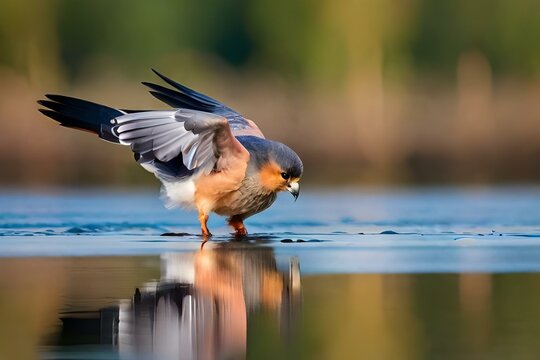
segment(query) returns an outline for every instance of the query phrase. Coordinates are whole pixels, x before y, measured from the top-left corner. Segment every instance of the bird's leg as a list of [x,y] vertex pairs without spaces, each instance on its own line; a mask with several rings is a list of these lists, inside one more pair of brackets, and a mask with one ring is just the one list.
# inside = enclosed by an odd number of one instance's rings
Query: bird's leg
[[207,223],[209,216],[205,213],[201,211],[199,211],[199,215],[198,216],[201,226],[202,233],[203,237],[208,237],[212,236],[207,226]]
[[235,216],[231,216],[228,220],[229,225],[233,227],[235,231],[235,235],[238,236],[246,236],[247,234],[247,230],[244,225],[243,222],[242,218]]

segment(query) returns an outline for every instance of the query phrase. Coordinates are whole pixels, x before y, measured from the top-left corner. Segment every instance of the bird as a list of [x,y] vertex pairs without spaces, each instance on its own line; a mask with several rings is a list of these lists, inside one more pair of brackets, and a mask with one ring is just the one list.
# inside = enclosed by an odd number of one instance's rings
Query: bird
[[42,114],[58,122],[65,127],[87,131],[108,142],[130,146],[136,162],[161,181],[161,195],[167,208],[181,207],[197,212],[203,238],[212,236],[207,224],[210,214],[214,213],[226,217],[236,236],[242,237],[248,234],[244,221],[249,217],[265,210],[273,204],[279,192],[288,191],[297,200],[300,190],[299,183],[303,173],[303,163],[298,154],[285,144],[267,139],[255,123],[219,101],[185,86],[152,69],[155,74],[169,86],[146,82],[142,82],[153,96],[172,108],[168,110],[137,110],[119,109],[64,95],[46,94],[44,100],[37,100]]

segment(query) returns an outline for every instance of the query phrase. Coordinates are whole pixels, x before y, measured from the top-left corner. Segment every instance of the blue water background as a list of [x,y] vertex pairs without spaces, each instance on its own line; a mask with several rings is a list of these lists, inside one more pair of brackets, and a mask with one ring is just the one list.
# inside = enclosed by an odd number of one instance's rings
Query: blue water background
[[[435,188],[389,189],[368,188],[336,191],[326,190],[304,191],[297,202],[284,193],[270,209],[247,220],[250,237],[242,241],[247,246],[272,246],[277,254],[300,257],[303,271],[309,273],[416,272],[507,272],[540,271],[540,187],[455,188]],[[83,191],[59,189],[47,192],[5,191],[0,194],[0,257],[126,255],[158,254],[173,251],[193,251],[200,248],[201,241],[196,214],[178,209],[168,210],[164,208],[157,191],[121,191],[96,189]],[[225,241],[236,241],[230,234],[224,218],[214,215],[208,223],[214,234],[209,246]],[[173,231],[180,236],[159,236]]]

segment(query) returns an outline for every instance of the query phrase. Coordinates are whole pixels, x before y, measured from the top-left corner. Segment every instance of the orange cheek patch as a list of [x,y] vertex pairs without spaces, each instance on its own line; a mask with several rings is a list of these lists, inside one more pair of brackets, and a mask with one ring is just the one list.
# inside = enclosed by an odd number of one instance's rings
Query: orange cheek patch
[[286,186],[286,182],[281,176],[281,170],[279,166],[274,162],[270,162],[262,167],[260,174],[260,180],[263,187],[272,192],[285,190]]

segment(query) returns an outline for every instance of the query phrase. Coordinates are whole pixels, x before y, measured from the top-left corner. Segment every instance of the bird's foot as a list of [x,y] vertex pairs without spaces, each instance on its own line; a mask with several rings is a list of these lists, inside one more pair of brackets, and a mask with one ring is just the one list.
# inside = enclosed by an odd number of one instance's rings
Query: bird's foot
[[244,227],[236,229],[235,230],[235,236],[238,237],[243,237],[247,236],[248,233],[246,228]]
[[235,236],[238,237],[243,237],[247,236],[248,232],[243,223],[242,219],[233,216],[228,220],[229,224],[235,231]]
[[209,230],[207,226],[208,216],[207,214],[203,212],[199,212],[199,220],[201,225],[201,229],[202,233],[203,241],[207,241],[212,235]]

